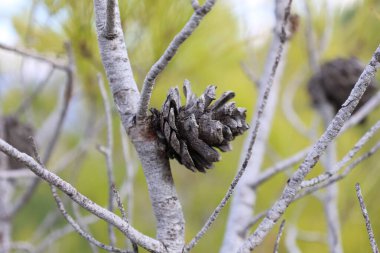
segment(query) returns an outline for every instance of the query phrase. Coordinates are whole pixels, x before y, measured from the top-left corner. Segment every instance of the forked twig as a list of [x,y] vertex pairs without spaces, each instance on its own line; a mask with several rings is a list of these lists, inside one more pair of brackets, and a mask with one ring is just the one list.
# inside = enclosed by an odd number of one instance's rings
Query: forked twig
[[362,212],[364,219],[365,219],[366,227],[370,242],[373,253],[379,253],[379,251],[375,238],[372,227],[370,221],[367,209],[366,208],[363,197],[361,193],[360,183],[356,183],[355,188],[356,188],[356,192],[358,199]]
[[160,58],[151,68],[147,74],[144,81],[143,86],[141,93],[141,97],[139,105],[138,114],[138,119],[146,116],[152,93],[154,84],[158,75],[165,69],[170,61],[175,55],[179,48],[183,43],[194,31],[199,25],[201,21],[204,17],[212,8],[217,0],[207,0],[203,6],[197,9],[186,24],[178,34],[174,38],[170,43],[168,47]]
[[273,252],[276,253],[278,253],[278,250],[280,241],[283,231],[285,223],[285,221],[284,219],[281,223],[278,234],[277,235],[275,244]]

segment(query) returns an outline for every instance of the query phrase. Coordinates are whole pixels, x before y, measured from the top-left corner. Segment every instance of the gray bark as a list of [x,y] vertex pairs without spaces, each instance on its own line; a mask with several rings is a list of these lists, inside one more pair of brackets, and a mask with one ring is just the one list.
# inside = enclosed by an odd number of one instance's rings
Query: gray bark
[[[103,64],[105,69],[115,104],[121,117],[122,123],[136,149],[142,165],[148,186],[149,193],[157,223],[157,239],[163,243],[169,252],[181,252],[184,244],[184,221],[182,209],[175,189],[168,159],[166,155],[164,147],[160,144],[156,135],[151,126],[151,119],[147,117],[136,119],[136,114],[140,99],[140,94],[134,79],[125,44],[122,30],[121,29],[118,5],[115,3],[114,13],[107,18],[106,1],[96,0],[94,2],[96,17],[96,24],[98,36],[98,41]],[[105,34],[103,30],[108,19],[114,20],[114,27],[112,28],[112,24],[107,23],[107,28],[113,31],[112,37]]]

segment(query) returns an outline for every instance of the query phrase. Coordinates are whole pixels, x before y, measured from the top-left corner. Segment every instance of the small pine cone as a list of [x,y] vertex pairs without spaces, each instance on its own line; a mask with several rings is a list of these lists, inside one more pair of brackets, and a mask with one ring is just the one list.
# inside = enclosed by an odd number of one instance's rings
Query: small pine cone
[[[29,155],[33,155],[33,148],[28,138],[33,136],[33,130],[31,126],[27,124],[22,123],[16,118],[12,116],[7,116],[0,119],[2,122],[4,129],[4,139],[11,145],[20,151],[25,153]],[[12,158],[9,158],[8,169],[13,169],[11,170],[22,168],[24,167],[24,165]]]
[[198,98],[192,93],[189,81],[186,80],[183,88],[186,99],[186,104],[181,106],[178,88],[171,88],[163,106],[161,112],[155,109],[151,109],[153,116],[153,121],[159,137],[164,140],[168,148],[168,154],[170,158],[174,158],[189,169],[193,171],[197,170],[203,172],[213,167],[213,163],[220,160],[220,154],[213,148],[215,147],[224,152],[231,150],[230,142],[237,136],[244,133],[249,127],[245,121],[246,117],[246,109],[235,106],[235,102],[227,102],[236,95],[231,91],[226,92],[212,104],[211,103],[215,98],[215,91],[216,87],[211,85],[207,87],[204,93]]
[[[334,109],[336,114],[348,97],[352,89],[358,80],[365,67],[354,57],[348,59],[340,58],[327,62],[321,66],[320,71],[313,76],[309,81],[308,86],[308,90],[313,102],[313,106],[317,107],[326,100]],[[372,80],[362,97],[355,111],[365,104],[377,91],[377,85],[375,80]]]

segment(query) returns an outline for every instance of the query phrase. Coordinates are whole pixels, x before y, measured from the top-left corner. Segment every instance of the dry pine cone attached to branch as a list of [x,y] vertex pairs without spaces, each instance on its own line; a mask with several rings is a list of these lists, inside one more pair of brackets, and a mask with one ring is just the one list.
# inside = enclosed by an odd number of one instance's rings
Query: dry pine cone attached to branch
[[176,159],[187,168],[193,171],[197,170],[203,172],[213,167],[213,163],[220,160],[220,155],[215,147],[224,152],[231,150],[230,142],[237,136],[242,134],[249,128],[246,122],[246,109],[237,107],[234,102],[229,102],[235,95],[233,91],[228,91],[222,94],[222,96],[213,103],[211,102],[216,99],[215,92],[216,87],[211,85],[207,87],[204,93],[198,98],[191,92],[190,82],[186,80],[183,88],[186,99],[186,104],[181,107],[179,92],[178,88],[171,88],[161,111],[155,109],[151,109],[154,118],[153,120],[158,136],[167,144],[169,157]]
[[[19,121],[16,117],[12,116],[6,116],[0,118],[0,125],[1,123],[4,130],[4,135],[2,138],[10,144],[19,150],[29,155],[33,155],[33,149],[29,140],[29,137],[33,137],[34,133],[33,128],[28,124],[23,123]],[[24,165],[12,158],[9,158],[8,165],[8,169],[16,169],[23,168]]]
[[[325,101],[331,105],[334,109],[335,113],[340,109],[342,105],[348,97],[352,89],[358,80],[364,69],[364,65],[360,63],[358,59],[354,57],[346,59],[344,58],[337,58],[325,63],[321,66],[320,71],[313,76],[309,81],[308,86],[308,90],[314,106],[318,108]],[[377,91],[377,85],[375,80],[372,80],[355,110],[356,111],[370,99]]]

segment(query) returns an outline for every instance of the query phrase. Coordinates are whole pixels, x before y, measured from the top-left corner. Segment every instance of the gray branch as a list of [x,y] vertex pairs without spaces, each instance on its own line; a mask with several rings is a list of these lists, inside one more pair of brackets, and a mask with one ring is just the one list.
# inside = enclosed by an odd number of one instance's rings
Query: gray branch
[[[184,243],[184,219],[181,205],[178,199],[171,172],[170,167],[165,148],[159,141],[152,126],[150,117],[136,119],[136,115],[140,97],[133,75],[125,45],[120,19],[117,2],[115,2],[115,38],[109,38],[105,37],[103,31],[105,25],[106,15],[106,0],[94,0],[98,40],[102,61],[104,66],[114,99],[114,101],[120,115],[122,123],[136,149],[142,165],[147,182],[153,209],[157,223],[157,239],[164,244],[168,252],[176,252],[182,250]],[[208,12],[209,10],[208,5],[202,10]]]
[[254,129],[249,139],[246,140],[245,149],[248,153],[252,153],[252,157],[244,158],[244,153],[241,159],[247,168],[236,189],[236,193],[232,201],[223,242],[220,252],[223,253],[236,252],[246,238],[249,225],[252,218],[252,210],[254,209],[256,197],[256,189],[252,186],[257,182],[256,179],[261,168],[266,149],[266,145],[274,116],[280,88],[280,81],[284,66],[284,59],[282,57],[287,51],[286,41],[282,39],[288,37],[285,32],[285,28],[288,23],[288,17],[290,13],[290,1],[282,0],[278,0],[275,7],[276,25],[274,31],[274,35],[266,62],[264,72],[259,80],[260,86],[259,97],[257,100],[255,113],[252,122]]
[[0,151],[4,152],[4,153],[22,163],[29,168],[39,177],[59,189],[75,202],[88,211],[109,223],[113,225],[129,238],[146,249],[153,252],[165,252],[165,249],[161,242],[142,234],[120,218],[120,217],[95,203],[80,193],[71,185],[53,173],[52,173],[43,167],[31,157],[25,154],[20,152],[1,139],[0,140]]
[[[114,205],[114,192],[112,188],[115,184],[115,179],[113,169],[113,158],[112,160],[113,152],[113,139],[112,114],[111,107],[109,102],[108,97],[103,81],[102,76],[98,73],[98,83],[100,91],[104,106],[106,118],[107,140],[107,147],[99,147],[99,149],[104,155],[106,159],[106,163],[108,184],[108,194],[109,192],[108,201],[108,210],[113,213]],[[108,230],[110,242],[111,246],[114,246],[116,242],[116,237],[112,225],[108,224]],[[113,2],[112,0],[107,2]],[[108,11],[108,6],[107,9]]]
[[283,231],[285,223],[285,221],[284,219],[281,223],[278,234],[277,235],[275,244],[273,252],[276,253],[278,253],[278,250],[280,241]]
[[325,132],[318,141],[297,170],[288,181],[280,197],[274,204],[268,213],[266,217],[260,224],[256,230],[245,242],[239,250],[240,253],[249,252],[256,248],[262,241],[285,211],[294,198],[299,189],[301,183],[307,175],[316,164],[326,149],[328,145],[337,135],[354,110],[363,94],[371,81],[374,77],[376,72],[380,65],[380,45],[376,50],[369,64],[365,68],[350,95],[336,115]]
[[252,154],[253,147],[256,141],[257,134],[260,127],[262,118],[265,110],[268,99],[274,80],[282,55],[284,47],[283,46],[286,37],[285,32],[285,26],[290,12],[290,8],[286,8],[285,15],[282,25],[281,34],[281,42],[278,46],[275,56],[275,59],[271,68],[270,73],[264,87],[259,100],[259,104],[258,109],[255,116],[255,123],[251,135],[246,155],[243,162],[241,166],[229,187],[228,191],[219,204],[210,216],[204,225],[201,229],[186,247],[185,252],[190,251],[198,242],[204,235],[216,219],[223,208],[227,203],[234,191],[237,184],[242,177],[247,167],[249,161]]
[[370,242],[373,253],[379,253],[379,249],[378,249],[374,234],[372,228],[369,217],[368,212],[365,205],[363,197],[361,193],[361,191],[359,183],[355,183],[357,184],[355,186],[357,195],[362,212],[364,219],[365,219],[366,227]]
[[178,34],[174,38],[170,43],[168,47],[160,58],[151,68],[145,78],[142,90],[141,100],[139,106],[138,117],[146,117],[154,85],[157,77],[167,66],[170,61],[175,55],[180,47],[183,43],[194,31],[199,25],[201,21],[204,17],[212,8],[216,1],[217,0],[207,0],[205,4],[201,7],[197,9],[186,24]]

